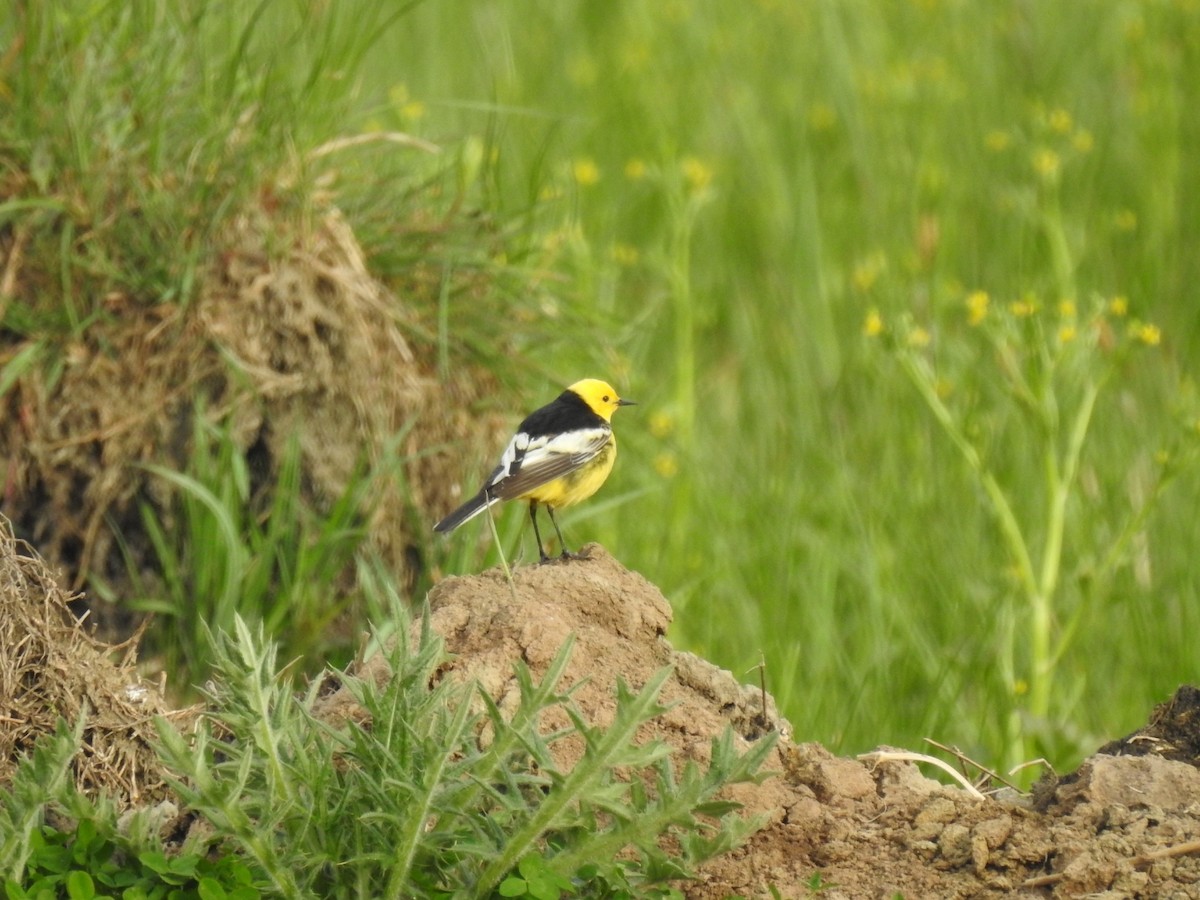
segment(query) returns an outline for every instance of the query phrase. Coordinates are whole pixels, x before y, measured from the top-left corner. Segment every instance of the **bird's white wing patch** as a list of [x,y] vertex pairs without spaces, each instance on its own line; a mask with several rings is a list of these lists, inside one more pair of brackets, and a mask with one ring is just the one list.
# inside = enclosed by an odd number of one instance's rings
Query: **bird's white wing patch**
[[611,439],[611,429],[598,427],[533,438],[524,433],[518,433],[510,442],[488,484],[489,495],[503,499],[516,497],[581,467],[595,457]]

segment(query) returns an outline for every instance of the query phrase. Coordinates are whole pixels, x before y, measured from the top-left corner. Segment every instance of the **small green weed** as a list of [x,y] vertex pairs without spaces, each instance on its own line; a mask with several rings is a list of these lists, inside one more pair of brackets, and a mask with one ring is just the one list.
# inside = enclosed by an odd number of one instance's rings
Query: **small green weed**
[[[213,639],[217,668],[210,726],[191,740],[162,724],[163,758],[180,775],[176,790],[215,827],[215,839],[235,848],[264,872],[273,892],[285,897],[450,896],[578,896],[667,896],[667,882],[687,876],[695,864],[734,847],[760,824],[729,815],[736,805],[713,799],[724,784],[757,779],[757,771],[773,743],[769,738],[739,757],[729,733],[713,741],[711,765],[703,771],[691,763],[677,774],[663,745],[632,743],[639,726],[664,710],[656,698],[669,669],[636,692],[619,685],[615,722],[603,731],[588,724],[559,685],[571,650],[564,646],[540,682],[518,664],[519,703],[512,715],[502,715],[492,699],[472,685],[451,684],[437,677],[444,649],[425,623],[418,638],[399,625],[388,658],[392,674],[382,685],[341,672],[332,677],[352,691],[371,725],[332,728],[311,713],[321,685],[298,700],[276,669],[275,652],[238,619],[236,637]],[[570,771],[560,770],[551,749],[567,738],[583,741],[584,756]],[[538,723],[551,707],[565,713],[568,727],[544,735]],[[668,855],[659,844],[669,834],[678,850]]]
[[38,841],[46,805],[57,799],[70,788],[69,767],[82,739],[85,718],[81,717],[73,728],[61,721],[55,733],[44,737],[18,764],[7,789],[0,790],[0,877],[10,880],[19,878]]
[[4,884],[7,900],[51,900],[56,897],[77,900],[118,896],[126,900],[254,900],[262,895],[254,886],[250,870],[234,856],[221,856],[212,860],[193,852],[169,857],[160,850],[130,851],[125,842],[108,827],[103,828],[91,820],[79,821],[74,833],[64,833],[45,825],[34,833],[23,879],[7,878]]
[[360,471],[327,509],[318,511],[305,499],[298,443],[290,443],[270,484],[255,484],[246,458],[223,425],[207,422],[199,412],[194,423],[191,457],[183,473],[159,466],[145,466],[152,476],[171,489],[174,505],[165,513],[147,502],[142,505],[142,524],[156,560],[154,577],[146,577],[143,564],[125,547],[128,575],[142,593],[128,602],[134,608],[166,620],[147,633],[147,649],[160,654],[178,689],[203,679],[212,662],[207,637],[213,631],[233,631],[235,615],[263,622],[282,644],[289,658],[349,650],[331,641],[329,625],[356,604],[370,605],[354,574],[361,568],[362,545],[377,481],[394,468],[385,462],[371,472]]
[[837,887],[837,883],[832,881],[827,881],[822,873],[818,871],[812,874],[802,885],[809,897],[817,897],[824,893]]
[[496,893],[502,897],[528,897],[532,900],[557,900],[565,894],[570,894],[574,888],[574,882],[552,870],[541,855],[532,854],[525,857],[518,863],[517,871],[504,879],[496,889]]
[[[89,900],[94,897],[121,897],[125,900],[153,900],[157,898],[216,900],[251,900],[260,896],[248,866],[229,854],[212,859],[191,849],[178,854],[166,854],[154,828],[144,827],[150,816],[145,812],[134,814],[125,829],[117,830],[118,815],[113,804],[102,799],[94,801],[78,793],[69,776],[69,763],[80,748],[85,717],[73,729],[61,721],[56,732],[43,738],[19,764],[8,787],[0,791],[0,876],[7,900]],[[75,823],[70,830],[45,824],[46,810],[54,808],[60,820]]]

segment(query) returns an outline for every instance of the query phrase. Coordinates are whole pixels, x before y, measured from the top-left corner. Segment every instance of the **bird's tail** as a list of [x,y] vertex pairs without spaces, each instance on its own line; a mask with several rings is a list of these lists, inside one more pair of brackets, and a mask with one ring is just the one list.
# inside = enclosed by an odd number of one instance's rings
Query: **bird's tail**
[[496,497],[489,497],[485,489],[481,491],[434,526],[435,531],[441,533],[447,533],[454,530],[500,500]]

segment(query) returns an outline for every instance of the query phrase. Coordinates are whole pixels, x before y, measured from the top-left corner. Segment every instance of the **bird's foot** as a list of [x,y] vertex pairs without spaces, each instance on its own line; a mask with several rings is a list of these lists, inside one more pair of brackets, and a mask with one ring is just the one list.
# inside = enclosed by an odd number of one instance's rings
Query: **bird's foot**
[[549,556],[543,551],[540,557],[539,565],[549,564],[583,559],[587,558],[580,554],[564,549],[558,556]]

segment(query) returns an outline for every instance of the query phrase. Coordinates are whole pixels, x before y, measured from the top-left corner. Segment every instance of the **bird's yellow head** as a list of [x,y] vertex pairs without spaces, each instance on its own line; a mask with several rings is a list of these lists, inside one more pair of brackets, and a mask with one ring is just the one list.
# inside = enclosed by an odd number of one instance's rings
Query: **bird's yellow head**
[[620,398],[612,386],[601,380],[588,378],[581,380],[570,386],[568,390],[578,395],[598,415],[606,421],[611,421],[611,416],[619,406],[635,405],[635,401]]

